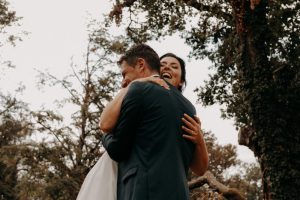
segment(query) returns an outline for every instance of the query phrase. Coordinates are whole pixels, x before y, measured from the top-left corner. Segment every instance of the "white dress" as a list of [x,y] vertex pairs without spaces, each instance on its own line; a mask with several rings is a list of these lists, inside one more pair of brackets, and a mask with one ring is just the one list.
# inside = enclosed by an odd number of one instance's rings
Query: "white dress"
[[76,200],[116,200],[117,186],[117,163],[110,158],[107,152],[104,152],[100,159],[97,162],[89,172],[85,178],[78,195]]

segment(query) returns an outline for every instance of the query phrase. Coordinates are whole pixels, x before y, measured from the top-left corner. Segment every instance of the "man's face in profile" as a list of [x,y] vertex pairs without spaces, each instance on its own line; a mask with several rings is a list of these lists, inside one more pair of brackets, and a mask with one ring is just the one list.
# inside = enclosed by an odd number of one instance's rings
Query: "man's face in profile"
[[121,82],[123,88],[128,86],[129,83],[134,80],[141,77],[140,76],[140,75],[137,67],[135,66],[130,65],[125,61],[123,61],[120,66],[121,70],[121,73],[123,78],[122,83]]

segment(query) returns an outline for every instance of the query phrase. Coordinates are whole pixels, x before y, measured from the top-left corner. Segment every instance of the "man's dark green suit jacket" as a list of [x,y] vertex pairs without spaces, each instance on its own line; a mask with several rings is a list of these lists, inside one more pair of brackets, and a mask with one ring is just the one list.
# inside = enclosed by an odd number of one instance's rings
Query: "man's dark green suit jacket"
[[187,140],[182,137],[183,132],[181,128],[183,124],[181,119],[185,113],[191,116],[195,115],[195,108],[176,88],[170,85],[170,90],[165,89],[158,85],[148,82],[135,82],[130,85],[129,90],[122,103],[120,117],[112,134],[106,134],[103,138],[103,144],[111,158],[119,163],[118,168],[117,200],[185,200],[189,199],[189,192],[187,184],[187,174],[189,166],[193,158],[195,147],[193,143]]

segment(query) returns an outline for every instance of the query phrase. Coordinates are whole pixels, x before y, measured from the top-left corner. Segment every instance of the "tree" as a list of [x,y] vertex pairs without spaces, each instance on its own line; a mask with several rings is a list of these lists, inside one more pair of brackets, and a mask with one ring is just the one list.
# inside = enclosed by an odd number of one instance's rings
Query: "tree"
[[[5,0],[0,0],[0,34],[3,34],[4,32],[4,28],[10,26],[20,18],[16,17],[16,13],[14,11],[10,11],[8,5],[9,5],[7,1]],[[0,45],[1,46],[2,46],[1,42]]]
[[32,129],[31,123],[27,119],[29,112],[26,104],[22,102],[18,101],[10,95],[4,95],[0,93],[0,199],[12,199],[10,200],[18,199],[18,177],[22,170],[21,165],[23,160],[22,155],[26,150],[27,148],[25,144],[22,144],[31,133]]
[[[9,27],[13,25],[16,25],[16,22],[22,18],[16,16],[16,12],[15,11],[11,11],[9,7],[9,3],[5,0],[0,0],[0,35],[4,36],[5,35],[8,33],[5,30]],[[15,40],[18,39],[19,39],[19,37],[13,34],[8,34],[8,36],[6,40],[11,43],[14,44]],[[2,45],[7,41],[2,41],[4,37],[0,39],[0,47],[4,46]]]
[[118,87],[118,72],[109,66],[115,65],[113,54],[111,52],[113,42],[108,42],[105,31],[103,29],[99,35],[95,32],[91,33],[86,55],[85,58],[85,65],[76,67],[73,63],[71,67],[74,72],[61,80],[48,73],[41,72],[40,82],[41,86],[62,87],[64,91],[68,94],[66,98],[62,100],[58,100],[58,108],[63,112],[66,108],[73,110],[69,119],[64,112],[63,115],[53,109],[42,109],[32,113],[36,137],[41,141],[36,141],[31,147],[32,150],[31,155],[26,156],[26,160],[23,167],[27,169],[27,173],[23,174],[20,180],[23,186],[19,196],[24,199],[75,199],[82,183],[86,175],[101,156],[101,140],[102,134],[98,126],[100,115],[106,102],[110,101],[115,92]]
[[[13,26],[14,27],[16,26],[16,22],[20,20],[21,18],[16,16],[16,12],[11,10],[10,11],[9,4],[6,0],[0,0],[0,48],[4,46],[7,43],[14,45],[16,40],[21,40],[20,36],[18,34],[10,33],[10,31],[7,31],[8,28]],[[4,61],[3,62],[2,57],[0,53],[0,64],[3,66],[13,67],[13,66],[10,61]]]
[[232,188],[238,188],[241,193],[245,196],[247,200],[258,200],[262,199],[262,183],[261,179],[262,177],[259,165],[256,163],[242,163],[235,174],[231,175],[226,181],[225,184]]
[[298,111],[300,107],[300,68],[299,31],[300,27],[299,14],[300,2],[291,0],[285,1],[251,0],[215,0],[211,1],[182,0],[160,1],[128,0],[121,1],[117,0],[109,16],[111,21],[115,20],[117,24],[125,23],[127,36],[135,43],[144,42],[151,39],[155,39],[178,32],[192,48],[190,55],[199,59],[207,57],[212,61],[214,72],[204,86],[200,87],[196,90],[200,101],[205,105],[211,105],[217,103],[224,105],[223,116],[234,118],[236,123],[236,127],[240,129],[240,142],[250,148],[258,158],[263,174],[264,199],[297,199],[300,182],[300,162],[296,159],[300,153],[300,147],[299,143],[300,137],[300,115]]
[[[255,163],[248,164],[241,161],[237,158],[237,151],[236,146],[230,144],[222,145],[218,144],[216,137],[210,132],[204,132],[204,136],[207,146],[210,158],[209,163],[209,169],[202,177],[192,176],[189,181],[189,185],[191,194],[191,199],[223,199],[225,196],[229,199],[235,199],[231,197],[243,199],[261,199],[260,196],[262,195],[261,186],[261,177],[260,170],[259,166]],[[233,173],[233,168],[236,173]]]
[[237,147],[231,144],[221,145],[217,143],[217,139],[213,133],[209,132],[205,132],[204,135],[209,155],[209,166],[208,170],[218,179],[218,181],[224,182],[225,180],[225,176],[228,170],[239,165],[241,162],[237,157]]

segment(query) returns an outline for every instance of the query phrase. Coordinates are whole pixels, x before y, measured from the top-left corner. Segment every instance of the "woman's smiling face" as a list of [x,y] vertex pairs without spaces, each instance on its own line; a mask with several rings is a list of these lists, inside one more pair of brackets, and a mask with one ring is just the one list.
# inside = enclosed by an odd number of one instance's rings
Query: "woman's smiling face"
[[168,57],[165,57],[160,60],[161,64],[160,73],[163,78],[171,84],[177,88],[181,85],[182,85],[181,74],[182,74],[181,67],[180,63],[179,62],[176,58],[167,56]]

